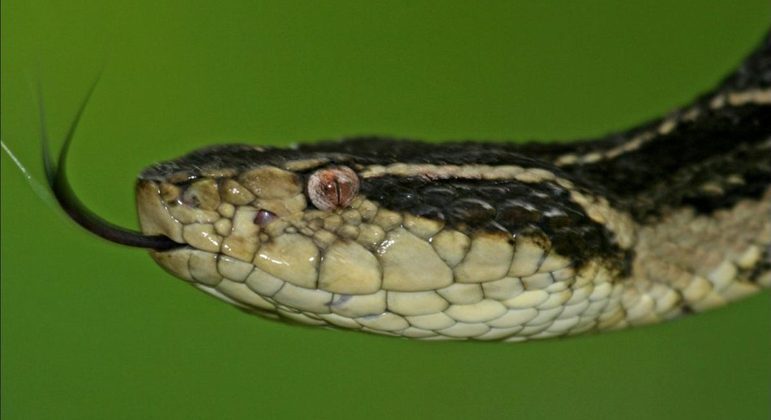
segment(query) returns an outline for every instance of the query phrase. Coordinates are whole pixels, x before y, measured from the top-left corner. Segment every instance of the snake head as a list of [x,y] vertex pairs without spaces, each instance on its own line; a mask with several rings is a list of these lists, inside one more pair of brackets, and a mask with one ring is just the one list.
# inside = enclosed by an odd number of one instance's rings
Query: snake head
[[[330,158],[275,160],[279,151],[243,146],[227,146],[198,151],[176,160],[153,165],[141,174],[137,183],[137,205],[142,232],[147,235],[162,235],[185,245],[177,249],[151,252],[152,257],[169,272],[191,282],[199,288],[241,307],[268,315],[277,313],[290,318],[305,310],[309,315],[330,314],[333,294],[350,295],[379,293],[384,303],[381,268],[374,253],[384,238],[384,231],[376,225],[361,226],[364,219],[372,220],[378,210],[359,195],[359,177],[351,167],[332,163]],[[367,310],[367,315],[376,315],[384,311],[376,307]]]
[[[577,203],[570,203],[569,183],[560,184],[543,169],[525,169],[519,166],[443,165],[392,163],[385,165],[369,162],[367,157],[353,153],[354,148],[376,154],[378,158],[393,159],[394,142],[367,141],[365,149],[355,142],[341,142],[329,147],[346,151],[346,155],[319,148],[269,149],[246,146],[222,146],[194,152],[178,159],[153,165],[141,174],[137,186],[137,202],[143,234],[165,236],[185,245],[171,250],[152,250],[151,255],[163,268],[202,290],[250,312],[316,325],[331,325],[408,337],[495,337],[514,331],[514,324],[504,331],[489,322],[505,316],[514,323],[537,316],[536,305],[552,305],[569,297],[564,288],[578,281],[576,275],[594,276],[600,268],[595,264],[578,265],[564,252],[596,237]],[[483,181],[481,173],[498,178]]]

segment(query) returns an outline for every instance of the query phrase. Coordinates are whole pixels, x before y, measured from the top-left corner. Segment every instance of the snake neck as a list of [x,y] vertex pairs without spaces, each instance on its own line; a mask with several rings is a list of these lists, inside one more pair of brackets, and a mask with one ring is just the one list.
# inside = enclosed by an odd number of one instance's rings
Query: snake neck
[[702,215],[730,208],[743,198],[760,198],[771,183],[771,32],[734,73],[725,78],[713,91],[697,98],[692,104],[678,109],[663,117],[627,131],[584,142],[554,145],[532,144],[521,147],[518,152],[552,162],[565,172],[589,185],[599,188],[621,208],[643,224],[655,220],[672,210],[689,205]]

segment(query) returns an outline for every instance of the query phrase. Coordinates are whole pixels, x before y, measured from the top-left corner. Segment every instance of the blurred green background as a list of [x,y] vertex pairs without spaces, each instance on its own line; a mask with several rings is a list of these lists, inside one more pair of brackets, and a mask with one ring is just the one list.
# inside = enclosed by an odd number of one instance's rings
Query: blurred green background
[[[40,81],[46,98],[49,132],[59,141],[90,83],[103,68],[102,79],[86,111],[71,154],[71,180],[85,202],[99,214],[121,225],[136,226],[133,204],[133,178],[144,166],[203,145],[238,141],[259,144],[283,144],[360,134],[381,134],[427,139],[560,139],[597,135],[648,119],[686,102],[718,81],[757,43],[771,21],[769,0],[713,1],[412,2],[290,2],[88,1],[7,0],[2,2],[2,139],[42,182],[34,85]],[[5,153],[2,162],[2,419],[75,418],[558,418],[769,418],[770,324],[768,292],[720,310],[658,326],[596,336],[521,344],[427,343],[289,326],[250,317],[189,287],[160,270],[143,251],[114,246],[79,230],[36,194]]]

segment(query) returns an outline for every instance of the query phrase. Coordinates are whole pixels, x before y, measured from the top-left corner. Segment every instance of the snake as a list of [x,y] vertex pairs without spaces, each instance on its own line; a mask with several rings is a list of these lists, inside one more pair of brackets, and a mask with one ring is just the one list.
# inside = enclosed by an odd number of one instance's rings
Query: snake
[[425,340],[472,340],[513,342],[574,335],[648,325],[715,308],[771,287],[771,32],[737,68],[709,92],[659,118],[619,133],[571,142],[500,142],[458,141],[439,143],[384,137],[362,137],[306,143],[286,148],[238,144],[210,146],[148,167],[137,176],[136,199],[140,231],[115,226],[87,209],[71,188],[65,173],[67,151],[88,98],[83,102],[57,160],[50,158],[44,137],[44,159],[49,184],[60,205],[80,226],[112,242],[147,249],[152,259],[175,277],[248,313],[291,323]]

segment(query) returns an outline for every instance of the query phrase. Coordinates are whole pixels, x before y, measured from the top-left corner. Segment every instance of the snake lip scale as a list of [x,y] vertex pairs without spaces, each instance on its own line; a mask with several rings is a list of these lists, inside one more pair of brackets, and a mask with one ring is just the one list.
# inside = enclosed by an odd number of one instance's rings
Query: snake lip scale
[[571,335],[650,324],[713,308],[771,286],[771,34],[767,34],[756,50],[712,91],[663,117],[631,129],[592,140],[559,143],[425,142],[372,137],[312,143],[286,148],[239,145],[214,146],[150,166],[139,175],[136,190],[141,233],[115,226],[89,211],[72,190],[66,178],[66,154],[89,96],[83,101],[56,162],[51,158],[43,135],[44,161],[49,184],[60,205],[78,224],[112,242],[149,249],[150,256],[168,272],[198,288],[245,311],[273,319],[418,339],[460,339],[515,341]]

